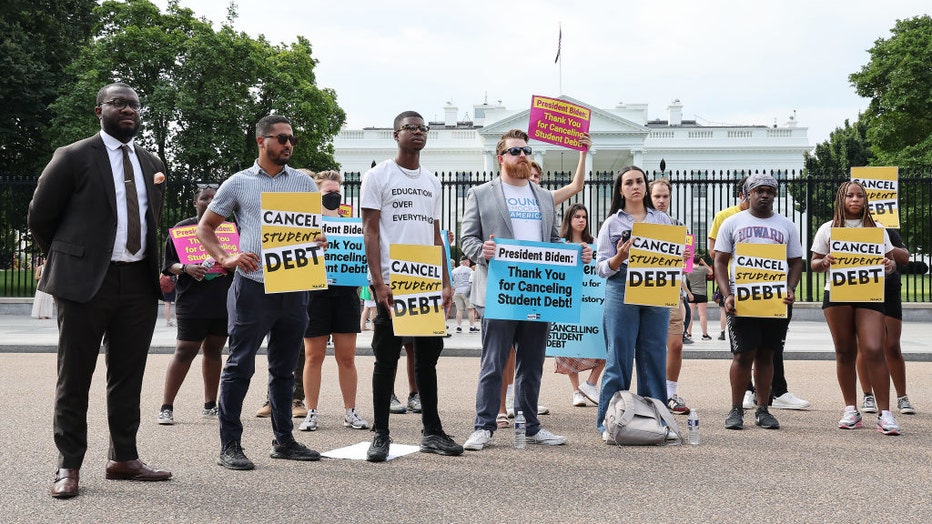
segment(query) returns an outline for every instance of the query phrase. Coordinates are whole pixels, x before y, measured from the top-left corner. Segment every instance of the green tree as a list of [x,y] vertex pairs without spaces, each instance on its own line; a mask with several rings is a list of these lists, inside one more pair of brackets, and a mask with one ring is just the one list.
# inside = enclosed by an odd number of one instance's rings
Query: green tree
[[870,50],[870,61],[857,72],[850,75],[849,79],[859,95],[870,99],[870,103],[862,118],[867,125],[867,137],[877,156],[877,165],[895,165],[903,167],[932,165],[932,101],[932,16],[923,15],[895,22],[888,39],[878,38]]
[[62,92],[63,86],[69,83],[64,70],[89,39],[93,20],[92,9],[96,4],[95,0],[4,0],[0,5],[0,115],[0,174],[34,175],[39,172],[51,154],[51,146],[41,139],[50,118],[49,106]]
[[207,20],[195,18],[192,10],[180,7],[176,0],[170,1],[164,14],[148,0],[105,1],[94,11],[99,21],[94,29],[94,40],[71,66],[77,81],[56,103],[57,115],[51,140],[61,145],[89,135],[100,128],[87,101],[93,100],[99,87],[111,81],[122,81],[136,88],[144,105],[140,141],[165,160],[170,176],[189,182],[203,179],[220,180],[252,163],[257,154],[253,128],[258,119],[272,112],[288,116],[301,140],[291,164],[319,169],[336,167],[330,142],[346,119],[333,91],[316,87],[310,43],[302,37],[292,45],[272,45],[262,36],[256,39],[233,30],[229,25],[236,15],[232,7],[227,22],[216,32]]
[[794,199],[796,210],[800,212],[808,212],[811,217],[810,239],[821,224],[831,219],[833,213],[835,196],[839,184],[850,177],[850,167],[869,165],[874,157],[866,137],[867,127],[861,118],[852,125],[846,118],[843,127],[837,127],[830,135],[828,140],[816,145],[814,151],[804,153],[804,171],[798,179],[788,181],[788,190]]

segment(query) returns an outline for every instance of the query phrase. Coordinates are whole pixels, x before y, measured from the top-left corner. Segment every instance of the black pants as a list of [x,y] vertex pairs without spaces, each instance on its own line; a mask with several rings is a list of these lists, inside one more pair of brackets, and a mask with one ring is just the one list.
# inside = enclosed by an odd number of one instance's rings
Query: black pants
[[[374,429],[378,434],[389,435],[389,410],[398,362],[402,346],[402,337],[394,335],[391,316],[380,303],[377,307],[372,344],[375,360],[372,382],[373,394]],[[438,411],[438,393],[436,365],[443,348],[443,337],[413,337],[415,361],[415,378],[422,405],[422,422],[425,435],[442,433],[442,426]]]
[[121,461],[137,459],[136,436],[140,421],[140,397],[147,356],[158,312],[158,300],[152,293],[148,264],[144,261],[125,265],[111,264],[97,294],[87,304],[56,298],[60,336],[58,348],[58,375],[54,414],[54,439],[59,452],[59,468],[80,468],[87,449],[87,415],[89,390],[103,339],[107,369],[107,390],[106,397],[110,438],[109,459]]

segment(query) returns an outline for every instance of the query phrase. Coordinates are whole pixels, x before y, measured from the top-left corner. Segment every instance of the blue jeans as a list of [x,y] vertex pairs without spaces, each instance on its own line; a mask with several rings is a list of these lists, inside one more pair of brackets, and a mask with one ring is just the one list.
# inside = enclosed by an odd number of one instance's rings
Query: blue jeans
[[606,281],[603,321],[607,352],[606,366],[603,375],[597,417],[597,429],[604,431],[604,419],[608,404],[615,392],[630,389],[633,366],[636,362],[638,382],[637,394],[666,401],[666,344],[669,320],[669,309],[665,307],[630,305],[624,303],[625,293],[626,265],[623,269]]
[[243,429],[241,414],[244,400],[255,369],[255,357],[265,336],[269,334],[268,353],[268,391],[271,413],[273,434],[280,444],[287,444],[294,440],[291,408],[294,385],[294,372],[298,356],[303,353],[303,336],[308,320],[307,308],[308,291],[266,294],[263,284],[244,278],[236,273],[227,296],[229,343],[229,355],[221,376],[218,404],[218,417],[222,445],[241,440]]

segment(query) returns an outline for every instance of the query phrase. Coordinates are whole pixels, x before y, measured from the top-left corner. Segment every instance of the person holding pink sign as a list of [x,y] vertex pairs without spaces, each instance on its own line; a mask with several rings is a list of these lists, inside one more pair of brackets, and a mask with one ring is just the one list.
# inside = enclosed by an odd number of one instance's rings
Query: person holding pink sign
[[[227,322],[226,299],[231,279],[224,273],[207,273],[207,268],[200,264],[181,264],[173,239],[168,237],[165,247],[163,274],[178,275],[176,287],[177,294],[176,313],[178,323],[176,349],[166,373],[162,404],[157,420],[160,425],[174,425],[174,401],[196,355],[203,348],[202,372],[204,392],[204,406],[201,414],[206,417],[215,417],[218,411],[217,399],[222,363],[221,353],[227,338]],[[174,228],[196,225],[213,199],[219,184],[198,184],[193,203],[197,215],[178,222]]]
[[[827,278],[822,309],[835,344],[837,377],[845,404],[843,416],[838,423],[839,429],[854,429],[862,427],[862,417],[856,406],[857,398],[856,386],[857,382],[856,362],[860,352],[865,363],[877,406],[880,411],[876,424],[877,430],[885,435],[899,435],[901,431],[889,408],[890,375],[884,356],[884,304],[874,302],[832,302],[829,290],[830,282]],[[821,226],[814,237],[810,262],[811,270],[818,272],[828,272],[835,261],[830,246],[832,228],[853,227],[880,227],[870,215],[868,198],[865,190],[858,182],[849,181],[841,184],[837,192],[833,219]],[[887,273],[894,272],[896,265],[891,255],[895,249],[884,229],[884,268]]]

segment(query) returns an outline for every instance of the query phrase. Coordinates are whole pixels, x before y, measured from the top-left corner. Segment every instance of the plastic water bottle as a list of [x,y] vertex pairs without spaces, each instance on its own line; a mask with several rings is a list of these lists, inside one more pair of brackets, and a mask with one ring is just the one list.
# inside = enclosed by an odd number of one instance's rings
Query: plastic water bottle
[[514,421],[515,436],[514,445],[515,449],[526,449],[526,420],[523,414],[523,411],[518,411]]
[[700,432],[698,412],[695,409],[691,410],[687,420],[688,430],[688,442],[690,445],[697,446],[700,444]]
[[[211,257],[207,257],[200,265],[209,271],[215,264],[217,262]],[[203,280],[203,277],[200,278],[195,280],[199,281]]]

